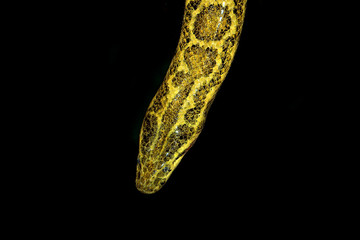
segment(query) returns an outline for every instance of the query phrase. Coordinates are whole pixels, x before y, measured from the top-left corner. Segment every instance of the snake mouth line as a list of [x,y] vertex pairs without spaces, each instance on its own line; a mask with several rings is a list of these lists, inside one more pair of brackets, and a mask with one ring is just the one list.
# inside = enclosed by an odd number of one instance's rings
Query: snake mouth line
[[[142,170],[141,172],[142,165],[138,159],[137,167],[136,184],[136,188],[141,192],[147,194],[152,194],[158,191],[164,186],[167,181],[167,180],[172,173],[175,169],[176,167],[172,168],[165,166],[165,164],[162,165],[163,168],[160,170],[155,170],[153,171],[154,175],[158,173],[158,171],[163,171],[161,172],[166,173],[170,174],[163,178],[158,179],[162,179],[158,182],[155,177],[152,181],[143,179],[145,177],[141,175]],[[176,158],[174,162],[176,166],[182,158],[193,145],[195,141],[191,143],[189,147],[181,152]]]

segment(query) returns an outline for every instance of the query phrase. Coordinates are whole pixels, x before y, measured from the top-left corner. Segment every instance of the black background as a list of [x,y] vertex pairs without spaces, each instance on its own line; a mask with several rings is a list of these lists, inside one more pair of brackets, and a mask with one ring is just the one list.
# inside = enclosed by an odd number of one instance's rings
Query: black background
[[46,174],[56,181],[48,183],[54,195],[48,198],[59,200],[59,208],[91,217],[99,213],[119,220],[124,215],[136,226],[141,219],[151,220],[153,216],[162,216],[188,214],[196,217],[190,220],[195,225],[198,217],[211,219],[212,214],[232,214],[247,222],[256,221],[257,217],[269,221],[279,218],[283,225],[289,219],[322,215],[327,203],[323,196],[334,183],[325,180],[332,162],[324,158],[324,151],[331,155],[333,149],[327,149],[325,145],[327,123],[324,115],[334,104],[322,94],[324,90],[322,78],[323,67],[319,63],[319,59],[326,57],[324,43],[316,37],[323,34],[323,18],[317,18],[318,11],[315,5],[305,7],[297,1],[277,1],[249,0],[242,34],[236,56],[228,75],[211,108],[203,131],[195,144],[185,156],[163,189],[152,195],[144,195],[135,189],[135,176],[139,132],[147,107],[163,79],[175,51],[181,28],[184,1],[122,1],[115,4],[98,4],[79,6],[62,16],[69,26],[65,35],[55,36],[63,43],[56,46],[58,57],[55,86],[49,93],[59,96],[56,103],[51,103],[52,115],[48,117],[55,122],[49,134],[58,136],[58,140],[48,149],[53,160]]

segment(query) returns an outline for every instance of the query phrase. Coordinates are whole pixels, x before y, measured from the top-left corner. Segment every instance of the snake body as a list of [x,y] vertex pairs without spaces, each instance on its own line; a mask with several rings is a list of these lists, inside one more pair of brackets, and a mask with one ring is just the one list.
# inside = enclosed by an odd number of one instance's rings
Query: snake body
[[194,143],[203,128],[208,111],[220,87],[226,76],[235,55],[243,25],[247,0],[186,0],[185,9],[180,39],[175,53],[164,80],[149,106],[144,118],[140,134],[139,153],[137,163],[136,184],[137,190],[148,194],[157,192],[166,182],[185,154]]

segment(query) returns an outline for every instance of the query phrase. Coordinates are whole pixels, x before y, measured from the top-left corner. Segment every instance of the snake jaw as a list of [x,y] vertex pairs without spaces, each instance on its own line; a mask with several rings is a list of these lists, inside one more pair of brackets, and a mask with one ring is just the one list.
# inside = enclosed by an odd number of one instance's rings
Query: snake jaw
[[152,164],[156,161],[152,161],[146,160],[142,161],[138,158],[137,164],[136,179],[136,188],[141,192],[147,194],[151,194],[156,192],[160,190],[167,181],[171,174],[173,170],[169,164],[166,163],[158,164]]
[[141,192],[147,194],[152,194],[160,190],[165,184],[168,178],[163,178],[155,177],[155,176],[158,171],[154,170],[152,175],[154,175],[152,177],[148,178],[142,175],[141,172],[137,175],[136,182],[136,188]]
[[[136,174],[136,188],[141,192],[147,194],[152,194],[160,190],[165,184],[168,180],[175,169],[180,162],[183,157],[190,147],[189,147],[177,156],[175,160],[172,163],[161,161],[162,163],[160,165],[160,161],[154,161],[146,160],[142,161],[138,160]],[[157,162],[157,165],[152,163]]]
[[[139,156],[137,160],[136,182],[136,186],[139,191],[146,194],[152,194],[160,190],[165,184],[170,177],[173,172],[184,156],[189,150],[193,145],[195,143],[196,139],[190,143],[188,147],[177,155],[172,164],[163,161],[160,165],[160,161],[156,161],[146,160],[141,161]],[[156,162],[159,164],[152,164]]]
[[146,182],[144,182],[142,178],[137,178],[136,181],[136,187],[138,190],[139,191],[146,194],[152,194],[158,191],[161,188],[155,187],[151,184],[146,184]]

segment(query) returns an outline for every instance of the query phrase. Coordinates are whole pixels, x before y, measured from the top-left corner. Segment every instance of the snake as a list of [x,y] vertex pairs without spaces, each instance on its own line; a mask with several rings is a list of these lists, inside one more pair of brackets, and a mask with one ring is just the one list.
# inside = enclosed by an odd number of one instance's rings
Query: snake
[[186,153],[193,145],[203,129],[208,112],[229,70],[238,46],[244,20],[247,0],[185,0],[185,7],[179,42],[174,55],[164,79],[149,106],[142,122],[139,139],[139,152],[136,167],[136,187],[141,193],[152,194],[160,190],[165,184]]

